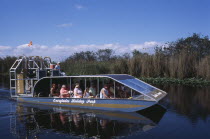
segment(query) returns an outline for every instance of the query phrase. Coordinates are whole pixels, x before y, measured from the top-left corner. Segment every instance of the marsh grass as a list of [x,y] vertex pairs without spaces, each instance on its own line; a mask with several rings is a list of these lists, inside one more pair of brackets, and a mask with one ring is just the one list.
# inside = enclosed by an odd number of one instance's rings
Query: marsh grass
[[[209,85],[210,79],[210,39],[206,36],[202,36],[198,34],[194,34],[186,38],[182,38],[155,48],[155,53],[153,54],[143,53],[138,50],[134,50],[132,54],[126,53],[122,55],[119,55],[111,49],[100,49],[95,52],[91,51],[79,52],[69,56],[69,57],[61,62],[61,67],[64,72],[68,75],[84,75],[107,74],[129,74],[139,78],[147,82],[162,84],[166,84],[202,85]],[[0,74],[6,74],[16,58],[7,56],[9,57],[0,58]]]
[[163,78],[159,77],[155,78],[149,77],[151,78],[140,77],[139,79],[144,81],[148,83],[157,84],[178,84],[182,85],[195,86],[208,86],[210,85],[210,81],[205,79],[199,78],[201,79],[195,78],[180,79],[172,78],[167,78],[161,77]]

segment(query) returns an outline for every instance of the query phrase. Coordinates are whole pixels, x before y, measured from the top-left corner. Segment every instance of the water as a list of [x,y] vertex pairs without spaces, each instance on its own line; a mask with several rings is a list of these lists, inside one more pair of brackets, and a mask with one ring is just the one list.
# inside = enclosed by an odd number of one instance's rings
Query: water
[[173,85],[169,86],[156,86],[168,92],[168,95],[160,103],[160,104],[146,110],[135,113],[123,113],[100,111],[73,109],[68,109],[57,107],[49,107],[42,105],[33,105],[21,103],[17,103],[9,99],[8,80],[3,80],[1,77],[0,88],[0,134],[1,138],[124,138],[137,139],[141,138],[148,139],[165,139],[163,138],[172,139],[186,139],[188,138],[195,139],[193,138],[210,139],[210,92],[208,91],[210,87],[197,87],[177,86]]

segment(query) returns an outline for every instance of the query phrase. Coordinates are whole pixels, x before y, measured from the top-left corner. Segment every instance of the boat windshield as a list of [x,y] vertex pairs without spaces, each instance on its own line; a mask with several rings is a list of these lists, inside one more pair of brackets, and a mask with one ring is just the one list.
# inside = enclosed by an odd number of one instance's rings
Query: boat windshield
[[153,99],[158,100],[165,96],[166,94],[165,92],[161,90],[156,88],[156,87],[150,85],[138,79],[133,77],[134,76],[126,75],[106,75],[125,85],[130,88],[134,89],[136,91],[149,97]]

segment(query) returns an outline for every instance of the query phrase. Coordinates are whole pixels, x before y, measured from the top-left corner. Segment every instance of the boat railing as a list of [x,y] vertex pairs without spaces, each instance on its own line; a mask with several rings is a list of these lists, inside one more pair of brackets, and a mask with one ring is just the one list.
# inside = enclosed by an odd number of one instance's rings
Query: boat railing
[[24,56],[20,56],[13,64],[10,69],[9,76],[10,74],[10,93],[11,97],[15,97],[21,94],[25,94],[30,96],[32,93],[33,92],[35,83],[40,79],[44,77],[55,76],[61,76],[60,70],[56,70],[51,67],[50,68],[51,60],[48,56],[43,59],[43,58],[39,56],[34,56],[28,57]]

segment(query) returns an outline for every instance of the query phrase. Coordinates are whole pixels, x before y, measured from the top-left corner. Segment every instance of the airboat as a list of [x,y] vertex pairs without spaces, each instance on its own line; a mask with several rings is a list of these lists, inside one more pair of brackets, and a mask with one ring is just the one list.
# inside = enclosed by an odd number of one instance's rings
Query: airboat
[[[31,57],[22,56],[17,59],[14,63],[10,69],[10,92],[11,98],[16,100],[17,102],[30,103],[34,105],[39,104],[63,107],[87,109],[103,110],[112,111],[133,112],[148,108],[156,104],[168,94],[164,91],[159,89],[136,78],[132,76],[125,74],[114,74],[92,75],[87,75],[67,76],[59,70],[55,69],[51,61],[50,57],[31,56]],[[68,86],[70,92],[72,91],[76,83],[80,84],[82,90],[84,90],[91,85],[94,84],[96,92],[96,97],[86,98],[75,98],[70,95],[70,97],[63,98],[56,96],[53,97],[49,95],[52,84],[63,85]],[[100,91],[104,84],[109,84],[113,89],[113,96],[107,99],[101,99],[97,97]],[[119,92],[119,87],[122,88]]]

